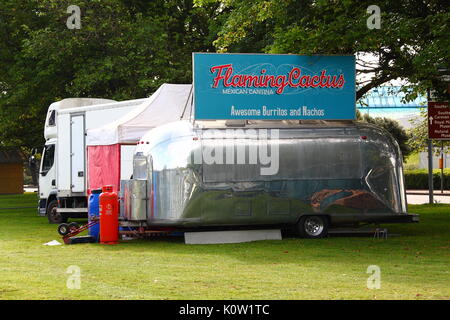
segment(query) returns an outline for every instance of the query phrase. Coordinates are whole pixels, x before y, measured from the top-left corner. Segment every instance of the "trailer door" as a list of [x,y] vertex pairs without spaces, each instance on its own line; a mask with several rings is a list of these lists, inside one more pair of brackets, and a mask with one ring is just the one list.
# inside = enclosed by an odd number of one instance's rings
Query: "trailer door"
[[71,117],[71,139],[70,137],[71,145],[71,192],[84,192],[85,186],[85,134],[84,115],[75,115]]

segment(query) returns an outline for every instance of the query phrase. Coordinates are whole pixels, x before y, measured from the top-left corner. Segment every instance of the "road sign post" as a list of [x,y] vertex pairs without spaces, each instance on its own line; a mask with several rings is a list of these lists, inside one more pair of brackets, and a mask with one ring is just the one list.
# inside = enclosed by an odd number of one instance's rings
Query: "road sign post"
[[441,171],[440,178],[441,176],[441,193],[443,193],[444,187],[444,183],[443,181],[444,177],[443,173],[444,165],[444,142],[445,141],[441,140],[441,152],[440,157],[441,155],[439,162],[439,167]]
[[434,193],[433,178],[433,144],[431,139],[429,139],[428,142],[428,168],[429,174],[428,174],[429,194],[429,204],[433,204],[434,202],[433,197]]

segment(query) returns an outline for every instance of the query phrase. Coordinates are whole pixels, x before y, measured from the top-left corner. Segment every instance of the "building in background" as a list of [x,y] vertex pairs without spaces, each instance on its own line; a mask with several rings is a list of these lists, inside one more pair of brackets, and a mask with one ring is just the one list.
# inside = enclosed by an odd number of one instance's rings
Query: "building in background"
[[[428,153],[426,152],[420,152],[419,155],[419,159],[418,168],[421,169],[427,169],[428,167]],[[444,153],[443,162],[443,168],[449,168],[450,166],[450,154]],[[439,155],[433,154],[433,169],[439,169],[439,159],[442,157]]]
[[19,194],[23,193],[23,180],[24,182],[23,174],[24,156],[19,148],[4,147],[0,147],[0,194]]

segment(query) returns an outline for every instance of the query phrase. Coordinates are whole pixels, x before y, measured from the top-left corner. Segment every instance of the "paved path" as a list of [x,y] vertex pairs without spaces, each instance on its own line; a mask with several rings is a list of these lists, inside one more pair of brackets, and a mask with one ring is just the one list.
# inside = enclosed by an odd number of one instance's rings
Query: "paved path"
[[[407,194],[427,195],[428,195],[429,191],[430,190],[407,190]],[[440,189],[438,190],[434,190],[434,195],[441,196],[450,196],[450,190],[444,190],[442,194]]]
[[[428,190],[407,190],[407,200],[408,204],[421,204],[428,203],[429,199]],[[434,190],[434,194],[433,199],[435,203],[449,203],[450,205],[450,191],[446,190],[445,189],[443,194],[440,190]]]

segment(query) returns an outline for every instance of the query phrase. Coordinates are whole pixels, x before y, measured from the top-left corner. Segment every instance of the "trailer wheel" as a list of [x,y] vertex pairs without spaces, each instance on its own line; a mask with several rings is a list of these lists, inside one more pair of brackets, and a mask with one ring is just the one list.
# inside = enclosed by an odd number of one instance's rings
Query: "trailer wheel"
[[58,203],[57,200],[52,200],[49,204],[47,208],[47,217],[50,224],[58,224],[62,223],[67,222],[67,218],[62,216],[61,214],[57,212]]
[[298,230],[301,237],[306,238],[321,238],[325,237],[328,233],[328,221],[327,217],[323,216],[303,216],[300,220],[298,224]]
[[70,229],[68,224],[64,223],[63,223],[59,225],[57,229],[58,233],[62,236],[64,236],[70,233]]

